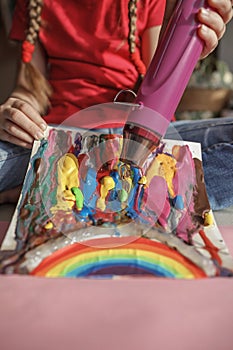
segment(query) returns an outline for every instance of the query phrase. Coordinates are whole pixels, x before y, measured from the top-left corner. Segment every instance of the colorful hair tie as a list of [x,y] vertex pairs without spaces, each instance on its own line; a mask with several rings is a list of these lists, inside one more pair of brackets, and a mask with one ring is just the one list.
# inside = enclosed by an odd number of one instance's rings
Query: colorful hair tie
[[31,43],[30,42],[25,40],[22,45],[22,61],[25,63],[29,63],[32,59],[32,55],[34,51],[35,47],[35,45]]

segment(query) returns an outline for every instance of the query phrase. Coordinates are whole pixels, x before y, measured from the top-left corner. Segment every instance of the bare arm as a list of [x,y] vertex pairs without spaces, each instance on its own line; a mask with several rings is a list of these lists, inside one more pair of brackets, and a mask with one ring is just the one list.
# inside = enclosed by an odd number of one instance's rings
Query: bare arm
[[146,30],[143,35],[142,38],[142,59],[147,69],[149,65],[154,54],[156,50],[159,38],[160,30],[161,30],[161,26],[155,26],[157,27],[152,27]]
[[[25,67],[21,66],[18,76],[16,86],[11,95],[7,100],[7,101],[0,106],[0,140],[7,141],[31,149],[34,139],[39,139],[43,137],[43,132],[46,128],[46,124],[40,114],[41,110],[39,103],[33,94],[25,88],[25,78],[22,71]],[[44,75],[46,71],[46,63],[39,45],[37,45],[34,52],[32,62],[35,66],[39,68]]]

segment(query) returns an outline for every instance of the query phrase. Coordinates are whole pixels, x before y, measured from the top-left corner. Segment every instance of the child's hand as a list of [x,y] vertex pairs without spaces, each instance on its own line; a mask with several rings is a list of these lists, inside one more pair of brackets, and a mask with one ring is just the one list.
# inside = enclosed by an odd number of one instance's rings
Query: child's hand
[[226,24],[232,19],[233,12],[232,7],[233,1],[229,0],[208,0],[209,9],[200,9],[198,15],[198,19],[201,24],[199,29],[198,27],[198,34],[201,39],[204,40],[205,44],[201,57],[204,58],[210,54],[217,46],[219,41],[222,37],[225,32],[226,28]]
[[31,148],[34,140],[38,140],[43,138],[43,133],[47,126],[45,122],[38,112],[27,102],[20,99],[11,97],[4,104],[0,106],[0,140],[7,141],[26,148]]

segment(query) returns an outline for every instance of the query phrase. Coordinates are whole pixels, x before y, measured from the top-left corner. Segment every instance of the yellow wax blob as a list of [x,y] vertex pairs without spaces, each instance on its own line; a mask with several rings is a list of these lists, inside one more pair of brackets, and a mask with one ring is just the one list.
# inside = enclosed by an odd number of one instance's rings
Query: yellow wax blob
[[175,197],[175,194],[173,186],[173,179],[175,175],[176,171],[176,160],[172,157],[166,154],[158,154],[152,162],[149,167],[146,174],[147,181],[146,183],[146,187],[149,187],[149,185],[151,181],[154,176],[160,176],[164,178],[167,183],[169,193],[172,198]]
[[50,220],[45,226],[44,224],[44,228],[47,230],[49,230],[53,228],[54,226],[52,222]]
[[213,215],[211,212],[208,212],[204,213],[204,226],[209,226],[214,224],[214,220]]
[[79,170],[78,161],[75,155],[71,153],[68,153],[62,156],[58,162],[57,169],[57,179],[58,183],[57,188],[57,203],[55,207],[51,208],[51,212],[54,213],[58,210],[65,210],[63,211],[71,210],[76,200],[75,194],[70,190],[73,188],[78,188],[80,184],[79,179]]
[[96,205],[98,209],[104,211],[106,207],[105,201],[106,197],[108,194],[108,192],[114,188],[115,188],[115,182],[111,176],[105,176],[99,181],[101,182],[100,191],[100,198],[98,198]]

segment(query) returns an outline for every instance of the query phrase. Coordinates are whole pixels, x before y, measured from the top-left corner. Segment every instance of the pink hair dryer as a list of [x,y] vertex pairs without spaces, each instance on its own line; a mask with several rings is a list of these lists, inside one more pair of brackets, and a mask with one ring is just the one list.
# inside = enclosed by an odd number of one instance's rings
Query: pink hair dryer
[[197,30],[198,24],[196,20],[196,15],[200,7],[202,7],[206,4],[206,0],[179,0],[172,17],[162,38],[146,74],[139,90],[136,100],[136,104],[142,105],[136,108],[129,114],[124,130],[124,140],[121,158],[124,162],[129,162],[137,166],[142,166],[149,153],[155,149],[161,139],[165,134],[168,126],[174,114],[189,80],[202,51],[203,47],[203,43],[197,35]]

